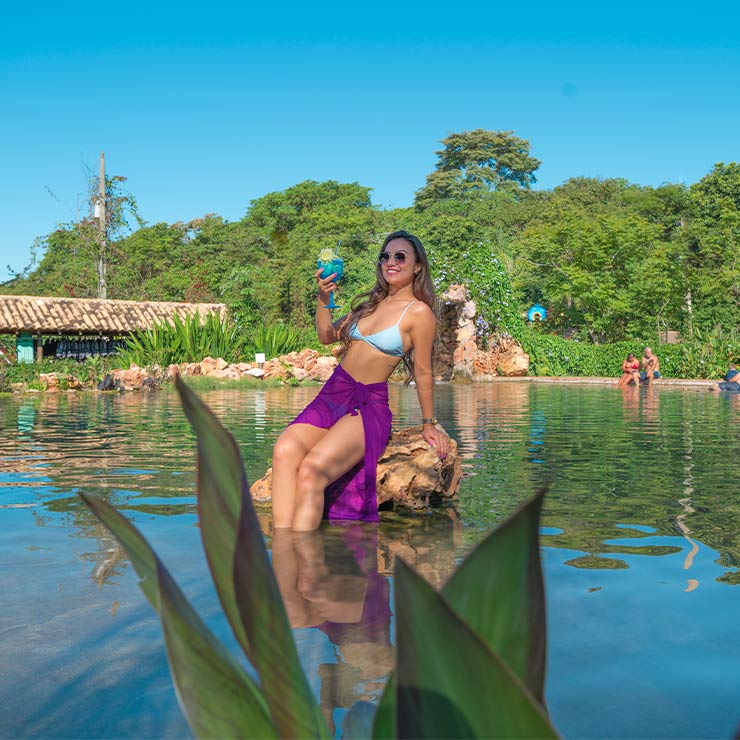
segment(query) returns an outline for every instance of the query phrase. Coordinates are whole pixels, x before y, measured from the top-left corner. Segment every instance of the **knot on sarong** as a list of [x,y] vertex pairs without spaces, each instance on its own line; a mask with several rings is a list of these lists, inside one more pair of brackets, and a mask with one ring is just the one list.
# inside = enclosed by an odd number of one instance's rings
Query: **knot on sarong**
[[367,406],[370,396],[370,392],[367,386],[361,383],[356,382],[353,392],[350,404],[352,408],[351,413],[352,416],[357,416],[359,406]]

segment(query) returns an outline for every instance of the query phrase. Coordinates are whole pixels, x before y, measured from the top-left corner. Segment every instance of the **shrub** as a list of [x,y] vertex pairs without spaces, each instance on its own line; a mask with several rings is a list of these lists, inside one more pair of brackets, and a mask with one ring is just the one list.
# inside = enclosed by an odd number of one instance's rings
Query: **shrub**
[[208,356],[216,358],[220,357],[230,362],[240,361],[244,352],[244,342],[235,323],[229,317],[222,319],[217,313],[208,313],[204,320],[198,315],[186,316],[184,320],[175,315],[171,321],[157,322],[152,329],[138,332],[127,339],[126,344],[119,353],[120,363],[126,367],[133,363],[142,367],[156,364],[165,367],[171,364],[178,364],[186,362],[199,362]]
[[661,373],[667,377],[686,378],[711,378],[723,376],[727,369],[727,363],[740,361],[740,339],[735,331],[728,332],[718,329],[705,335],[698,335],[691,340],[678,344],[664,344],[649,340],[638,340],[596,345],[586,342],[567,340],[561,337],[547,334],[528,328],[520,336],[522,347],[530,358],[530,374],[537,376],[579,376],[618,377],[621,372],[621,365],[628,353],[632,352],[639,357],[645,346],[651,346],[660,359]]

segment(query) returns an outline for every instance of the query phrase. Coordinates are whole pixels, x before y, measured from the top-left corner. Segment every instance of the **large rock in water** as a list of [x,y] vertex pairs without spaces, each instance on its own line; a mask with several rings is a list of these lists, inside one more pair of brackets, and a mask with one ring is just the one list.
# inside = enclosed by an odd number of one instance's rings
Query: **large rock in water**
[[[440,460],[435,452],[421,436],[422,426],[417,426],[393,431],[390,441],[377,465],[377,493],[378,505],[384,509],[393,508],[415,511],[424,511],[449,501],[457,495],[461,476],[461,464],[456,442],[451,438],[449,452],[444,460]],[[272,468],[265,475],[251,486],[250,491],[254,502],[269,502],[271,498],[271,486]]]

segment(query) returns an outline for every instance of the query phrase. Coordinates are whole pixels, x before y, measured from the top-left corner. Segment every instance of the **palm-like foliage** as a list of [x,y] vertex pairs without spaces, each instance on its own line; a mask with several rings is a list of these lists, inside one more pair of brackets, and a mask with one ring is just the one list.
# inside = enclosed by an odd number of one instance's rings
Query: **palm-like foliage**
[[241,356],[243,342],[237,326],[228,318],[222,318],[215,313],[209,313],[203,318],[198,314],[187,316],[183,319],[176,315],[169,321],[158,322],[151,329],[138,332],[130,337],[119,355],[124,365],[134,363],[141,366],[177,364],[187,362],[200,362],[205,357],[223,358],[228,361],[237,361]]

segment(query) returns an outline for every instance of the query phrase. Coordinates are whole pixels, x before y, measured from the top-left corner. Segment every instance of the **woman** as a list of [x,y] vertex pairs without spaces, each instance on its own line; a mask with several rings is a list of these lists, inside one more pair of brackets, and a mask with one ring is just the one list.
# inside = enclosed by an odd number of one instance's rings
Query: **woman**
[[448,437],[435,426],[431,351],[437,324],[432,308],[434,297],[427,256],[419,239],[403,230],[389,234],[383,242],[376,267],[376,284],[372,290],[355,298],[351,312],[333,323],[324,305],[335,288],[334,275],[322,280],[320,270],[315,274],[319,290],[316,317],[317,334],[322,345],[342,341],[345,349],[342,360],[318,395],[277,439],[273,455],[272,492],[273,523],[276,528],[290,527],[301,532],[318,528],[321,518],[377,521],[375,467],[389,440],[392,416],[388,404],[387,381],[401,359],[415,381],[423,419],[423,437],[443,459],[448,451]]
[[618,386],[625,386],[632,382],[639,387],[640,381],[639,371],[640,363],[633,353],[629,353],[622,365],[622,374],[618,382]]

